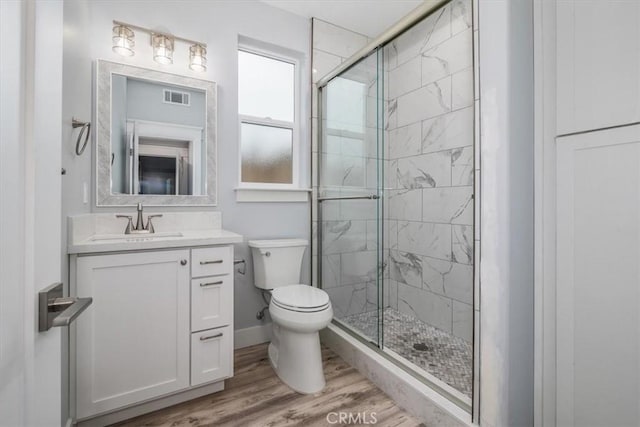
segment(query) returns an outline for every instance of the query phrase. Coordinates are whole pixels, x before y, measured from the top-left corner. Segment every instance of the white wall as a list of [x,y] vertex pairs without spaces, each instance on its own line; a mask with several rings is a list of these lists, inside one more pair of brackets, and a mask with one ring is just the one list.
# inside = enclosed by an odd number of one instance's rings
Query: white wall
[[533,424],[533,160],[533,59],[532,0],[479,0],[479,17],[481,32],[479,41],[481,120],[481,159],[482,163],[481,204],[482,217],[481,316],[480,368],[481,372],[480,397],[480,424],[487,426],[524,426]]
[[[259,2],[249,1],[220,1],[212,2],[192,1],[170,2],[155,1],[135,2],[104,2],[69,0],[65,2],[64,90],[63,109],[64,130],[63,141],[63,166],[68,170],[63,182],[63,216],[93,211],[108,212],[116,209],[96,207],[83,201],[83,185],[92,189],[92,150],[88,148],[81,158],[73,153],[76,133],[71,134],[70,120],[72,116],[82,120],[90,120],[93,108],[92,97],[92,64],[95,59],[102,59],[215,81],[218,85],[218,154],[219,204],[215,209],[222,212],[224,228],[242,234],[247,238],[301,237],[310,238],[310,215],[308,203],[236,203],[234,189],[237,185],[238,110],[237,89],[237,42],[239,34],[300,52],[306,57],[302,72],[301,117],[310,117],[310,22],[306,19]],[[208,70],[204,73],[195,73],[188,69],[188,45],[176,41],[173,66],[161,66],[153,61],[147,34],[136,33],[136,55],[127,59],[111,51],[112,23],[114,19],[175,34],[208,43]],[[253,284],[250,255],[246,244],[236,245],[236,258],[245,258],[249,263],[248,275],[244,276],[236,274],[235,293],[235,327],[240,329],[260,324],[254,314],[264,305]],[[302,120],[304,136],[301,157],[303,186],[309,186],[309,172],[310,140],[307,120]],[[309,250],[304,261],[303,282],[309,282]],[[190,208],[175,208],[172,210],[186,210]],[[159,209],[149,208],[149,213]]]

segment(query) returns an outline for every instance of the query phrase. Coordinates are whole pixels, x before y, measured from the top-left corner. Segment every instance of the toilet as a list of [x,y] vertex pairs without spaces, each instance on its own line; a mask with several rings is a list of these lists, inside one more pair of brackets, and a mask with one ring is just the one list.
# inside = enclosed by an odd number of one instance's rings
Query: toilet
[[271,365],[280,379],[291,388],[300,393],[309,394],[321,391],[325,385],[319,337],[319,331],[329,324],[333,316],[333,310],[327,293],[320,289],[299,283],[303,256],[309,241],[302,239],[280,239],[278,240],[253,240],[248,242],[252,251],[254,270],[254,283],[257,288],[271,291],[269,310],[273,324],[273,338],[268,348],[268,354]]

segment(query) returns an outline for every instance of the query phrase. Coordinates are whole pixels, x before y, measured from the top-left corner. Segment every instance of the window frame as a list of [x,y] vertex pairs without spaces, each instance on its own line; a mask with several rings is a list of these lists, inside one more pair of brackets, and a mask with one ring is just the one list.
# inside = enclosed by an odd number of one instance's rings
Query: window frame
[[[243,43],[238,43],[237,52],[244,52],[291,64],[294,68],[294,99],[293,122],[272,119],[267,117],[262,117],[240,114],[240,100],[238,96],[238,121],[237,125],[238,135],[238,173],[237,177],[238,183],[238,189],[261,190],[285,190],[300,189],[300,162],[302,133],[301,122],[301,59],[294,56],[285,54],[274,49],[266,49]],[[288,129],[292,130],[292,183],[274,183],[242,182],[242,127],[243,123]],[[240,82],[239,75],[239,60],[238,63],[238,95]]]

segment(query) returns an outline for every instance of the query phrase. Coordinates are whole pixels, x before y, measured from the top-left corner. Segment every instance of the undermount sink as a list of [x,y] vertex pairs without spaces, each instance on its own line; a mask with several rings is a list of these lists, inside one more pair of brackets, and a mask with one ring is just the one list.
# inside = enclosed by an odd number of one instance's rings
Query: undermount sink
[[107,241],[123,241],[127,242],[132,241],[147,241],[159,239],[183,237],[183,234],[180,232],[155,232],[157,233],[123,234],[112,234],[94,235],[87,240],[94,242]]

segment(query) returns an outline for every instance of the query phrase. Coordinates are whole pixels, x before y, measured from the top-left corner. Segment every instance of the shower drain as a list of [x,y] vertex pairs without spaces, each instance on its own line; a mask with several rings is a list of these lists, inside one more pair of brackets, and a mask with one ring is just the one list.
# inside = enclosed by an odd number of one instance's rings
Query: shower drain
[[420,351],[426,351],[430,350],[430,348],[427,344],[423,343],[417,343],[413,345],[413,347],[414,349]]

